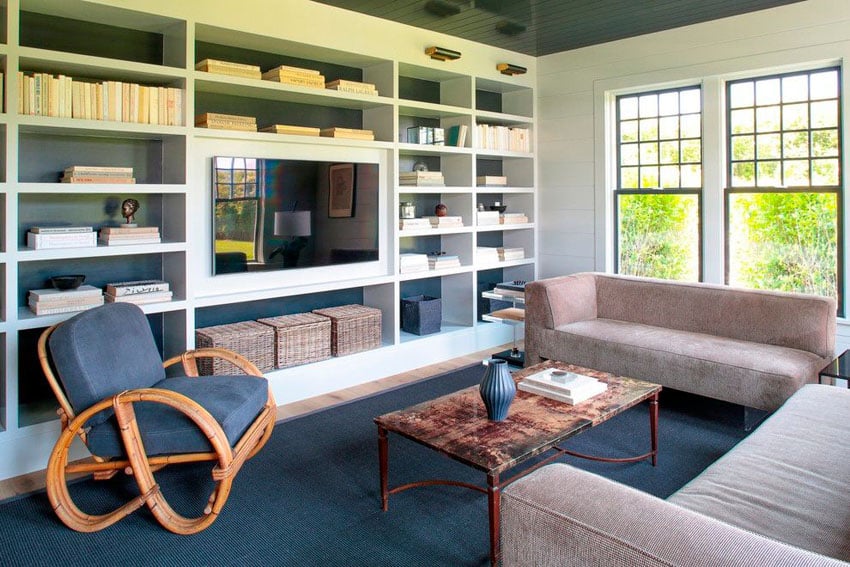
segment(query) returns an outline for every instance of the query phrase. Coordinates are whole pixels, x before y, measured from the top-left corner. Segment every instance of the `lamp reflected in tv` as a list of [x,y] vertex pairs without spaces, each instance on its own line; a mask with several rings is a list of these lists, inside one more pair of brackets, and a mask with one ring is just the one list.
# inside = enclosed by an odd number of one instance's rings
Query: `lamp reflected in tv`
[[307,245],[307,239],[311,234],[311,211],[277,211],[274,216],[274,236],[284,238],[283,243],[269,254],[269,260],[274,259],[278,254],[282,255],[284,268],[296,267],[301,250]]

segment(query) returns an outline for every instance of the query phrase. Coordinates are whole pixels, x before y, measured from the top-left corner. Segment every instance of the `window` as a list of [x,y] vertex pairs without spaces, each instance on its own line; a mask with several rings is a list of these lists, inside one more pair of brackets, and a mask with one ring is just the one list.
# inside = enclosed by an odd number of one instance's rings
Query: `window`
[[839,214],[842,192],[839,69],[830,68],[727,82],[728,168],[726,195],[726,243],[727,283],[738,286],[813,293],[839,298],[840,223]]
[[215,235],[215,253],[244,252],[248,261],[255,261],[258,256],[257,246],[258,238],[258,218],[260,195],[258,185],[257,159],[216,157],[214,170],[215,178],[215,207],[216,229],[220,233]]
[[693,281],[700,279],[700,200],[702,189],[702,100],[699,86],[627,95],[617,97],[617,168],[618,176],[616,193],[617,271],[624,274]]

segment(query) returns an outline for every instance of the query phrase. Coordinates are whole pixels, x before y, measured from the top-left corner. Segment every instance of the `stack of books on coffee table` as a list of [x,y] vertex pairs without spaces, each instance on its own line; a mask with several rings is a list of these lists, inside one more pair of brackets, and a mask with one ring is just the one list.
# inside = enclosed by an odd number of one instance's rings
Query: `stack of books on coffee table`
[[590,376],[557,369],[548,369],[528,376],[518,383],[517,388],[522,391],[536,394],[574,405],[587,400],[607,390],[607,383]]

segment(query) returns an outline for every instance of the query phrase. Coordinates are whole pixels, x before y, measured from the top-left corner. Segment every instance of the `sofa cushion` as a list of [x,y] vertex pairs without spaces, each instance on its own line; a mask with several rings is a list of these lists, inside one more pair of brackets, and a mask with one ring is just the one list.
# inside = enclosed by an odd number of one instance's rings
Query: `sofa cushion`
[[785,403],[783,407],[728,453],[668,499],[672,503],[762,535],[815,552],[850,561],[850,496],[843,473],[850,458],[850,436],[846,430],[850,418],[850,390],[823,385],[807,385]]
[[605,371],[660,383],[665,386],[765,410],[774,410],[807,381],[815,378],[822,365],[822,359],[812,353],[795,349],[716,336],[607,319],[594,319],[558,326],[551,340],[562,342],[558,350],[569,352],[568,362]]

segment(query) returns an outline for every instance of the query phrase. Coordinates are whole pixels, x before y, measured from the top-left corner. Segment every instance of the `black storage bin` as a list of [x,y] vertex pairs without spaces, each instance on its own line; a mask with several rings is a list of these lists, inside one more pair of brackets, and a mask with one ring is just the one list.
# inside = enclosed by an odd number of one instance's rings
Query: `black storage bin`
[[417,295],[404,298],[402,298],[402,330],[406,332],[421,335],[429,334],[439,332],[441,328],[441,299],[429,296],[421,295]]

